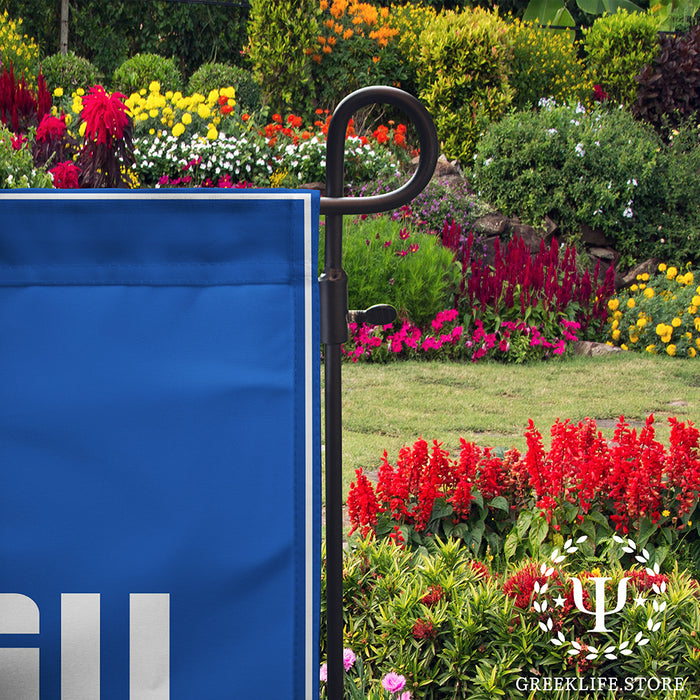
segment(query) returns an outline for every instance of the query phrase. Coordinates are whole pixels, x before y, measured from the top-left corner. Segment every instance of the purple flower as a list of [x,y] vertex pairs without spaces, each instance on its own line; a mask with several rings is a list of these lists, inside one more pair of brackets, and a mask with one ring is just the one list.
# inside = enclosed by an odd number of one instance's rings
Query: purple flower
[[382,685],[385,690],[390,693],[397,693],[404,689],[406,684],[406,680],[404,676],[391,672],[382,679]]

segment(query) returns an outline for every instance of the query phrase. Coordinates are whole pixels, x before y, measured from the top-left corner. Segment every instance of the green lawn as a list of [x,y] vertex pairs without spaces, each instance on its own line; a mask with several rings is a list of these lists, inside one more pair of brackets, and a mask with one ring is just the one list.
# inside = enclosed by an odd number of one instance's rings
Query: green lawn
[[629,421],[643,422],[652,411],[656,417],[657,439],[667,444],[669,431],[666,419],[671,415],[700,424],[700,361],[626,353],[593,358],[573,358],[523,366],[482,363],[402,362],[380,365],[347,363],[343,365],[343,415],[344,489],[345,495],[357,467],[377,470],[384,449],[393,463],[402,444],[411,444],[418,438],[441,441],[454,455],[458,450],[460,437],[483,446],[505,446],[525,450],[524,432],[531,417],[549,444],[549,428],[557,418],[578,421],[587,417],[595,418],[605,436],[612,436],[615,423],[621,414]]

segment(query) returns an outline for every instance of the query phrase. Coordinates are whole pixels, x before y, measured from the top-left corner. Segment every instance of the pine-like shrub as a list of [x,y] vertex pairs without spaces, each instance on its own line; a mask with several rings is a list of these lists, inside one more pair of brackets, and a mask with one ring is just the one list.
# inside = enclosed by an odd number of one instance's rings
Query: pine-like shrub
[[191,95],[196,93],[207,95],[213,90],[219,90],[223,87],[233,87],[235,91],[235,98],[241,112],[253,112],[258,110],[261,105],[260,87],[250,72],[238,66],[221,63],[205,63],[190,77],[187,86],[187,93]]
[[280,0],[273,2],[266,0],[251,0],[248,30],[249,42],[246,49],[256,79],[261,86],[263,103],[278,113],[293,111],[297,114],[311,112],[314,93],[311,71],[311,57],[319,32],[317,16],[317,0]]
[[77,55],[73,52],[69,52],[65,55],[58,53],[43,59],[41,63],[41,69],[47,84],[48,89],[52,92],[57,88],[62,88],[65,94],[69,95],[80,88],[86,90],[90,87],[100,82],[103,77],[97,67],[86,59]]
[[696,25],[684,35],[667,34],[659,38],[659,51],[653,62],[646,64],[637,77],[638,88],[637,98],[632,107],[634,115],[650,123],[657,129],[672,128],[687,119],[697,114],[700,109],[700,25]]
[[537,106],[540,99],[551,97],[560,102],[583,102],[592,93],[593,85],[587,74],[585,66],[578,56],[578,43],[574,41],[573,32],[533,26],[532,22],[523,22],[516,19],[510,27],[513,43],[513,57],[509,79],[511,85],[514,90],[513,105],[519,109]]
[[584,30],[584,44],[589,72],[595,83],[599,84],[609,94],[611,99],[628,105],[634,102],[637,92],[635,78],[646,64],[652,63],[659,50],[657,38],[658,20],[653,14],[637,12],[629,13],[621,8],[616,14],[599,17],[589,29]]
[[420,97],[433,116],[444,151],[450,159],[457,158],[463,163],[471,161],[481,130],[487,121],[497,119],[504,114],[511,101],[513,92],[508,81],[508,67],[512,54],[512,42],[506,23],[495,13],[476,8],[457,12],[449,11],[437,16],[421,34],[421,53],[419,67],[419,77],[422,87]]
[[182,77],[173,59],[160,56],[156,54],[145,53],[136,55],[122,63],[114,72],[112,80],[112,89],[127,95],[147,89],[151,82],[157,81],[163,91],[182,89]]

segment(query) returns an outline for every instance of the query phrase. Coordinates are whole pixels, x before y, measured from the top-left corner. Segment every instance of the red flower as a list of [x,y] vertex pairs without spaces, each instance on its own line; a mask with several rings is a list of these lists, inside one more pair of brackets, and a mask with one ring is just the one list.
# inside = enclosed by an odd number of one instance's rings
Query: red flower
[[113,141],[122,139],[124,135],[124,130],[130,122],[126,107],[122,100],[126,97],[118,92],[108,94],[101,85],[92,86],[83,100],[82,120],[86,123],[86,137],[100,144],[109,144]]
[[353,526],[351,533],[359,528],[363,538],[377,525],[377,513],[379,510],[379,505],[371,484],[360,468],[355,471],[357,479],[357,484],[352,483],[348,497],[348,506],[349,516]]
[[415,639],[434,639],[437,633],[432,623],[432,622],[418,618],[414,624],[412,632]]
[[36,133],[36,141],[40,143],[56,140],[61,140],[66,131],[65,115],[60,118],[48,115],[45,115],[38,127]]
[[58,164],[49,171],[53,178],[54,187],[60,189],[75,189],[79,188],[79,183],[78,178],[80,170],[75,164],[70,161],[65,161]]

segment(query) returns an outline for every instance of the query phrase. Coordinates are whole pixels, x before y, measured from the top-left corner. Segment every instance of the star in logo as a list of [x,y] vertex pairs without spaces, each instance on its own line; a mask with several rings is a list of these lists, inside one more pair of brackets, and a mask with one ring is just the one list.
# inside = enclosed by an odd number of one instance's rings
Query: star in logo
[[635,607],[637,607],[645,605],[646,601],[640,594],[634,599],[635,603]]
[[554,602],[557,607],[563,607],[565,603],[565,599],[560,595],[556,598],[555,597]]

